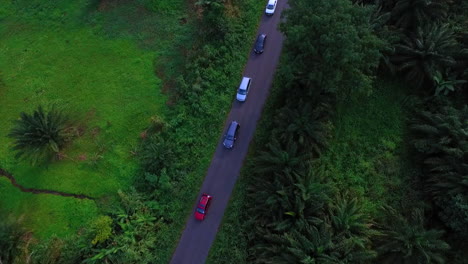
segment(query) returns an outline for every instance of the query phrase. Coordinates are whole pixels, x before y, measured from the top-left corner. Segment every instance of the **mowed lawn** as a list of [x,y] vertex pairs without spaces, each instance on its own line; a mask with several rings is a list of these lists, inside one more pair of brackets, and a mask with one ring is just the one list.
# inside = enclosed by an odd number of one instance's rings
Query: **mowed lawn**
[[[141,132],[147,127],[152,116],[163,115],[166,98],[160,93],[161,81],[154,75],[154,65],[157,51],[142,48],[130,38],[107,37],[98,27],[68,21],[63,25],[57,23],[52,26],[41,24],[40,20],[23,19],[13,16],[0,22],[0,166],[13,174],[21,185],[31,188],[37,188],[84,194],[102,199],[113,196],[120,189],[125,189],[131,184],[137,165],[133,152]],[[15,160],[11,150],[12,140],[6,137],[12,126],[12,121],[18,118],[21,112],[30,112],[40,105],[47,106],[54,104],[76,119],[79,136],[63,150],[63,158],[46,166],[34,166]],[[4,178],[0,178],[0,210],[10,212],[22,217],[25,224],[33,230],[38,237],[45,238],[54,234],[64,236],[78,231],[80,227],[90,223],[99,213],[95,201],[74,199],[48,195],[35,195],[21,192],[15,188]],[[74,8],[80,8],[75,1]]]

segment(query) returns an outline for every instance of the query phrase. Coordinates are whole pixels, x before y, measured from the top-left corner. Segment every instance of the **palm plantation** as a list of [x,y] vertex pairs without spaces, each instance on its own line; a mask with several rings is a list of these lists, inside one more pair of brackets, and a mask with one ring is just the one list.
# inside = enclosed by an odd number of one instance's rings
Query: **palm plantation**
[[[235,260],[239,263],[430,263],[466,263],[466,237],[468,233],[467,161],[468,124],[466,108],[467,30],[459,22],[468,23],[463,1],[428,0],[354,1],[317,1],[291,0],[281,28],[286,35],[284,61],[278,72],[278,82],[265,123],[246,173],[247,220],[232,226],[250,231],[241,240],[246,253]],[[399,97],[387,97],[385,102],[375,101],[373,93],[392,94],[382,90],[398,88],[384,85],[389,79],[405,81],[396,83],[405,92]],[[374,103],[360,106],[361,101]],[[390,125],[391,120],[402,122]],[[218,254],[217,260],[226,255]]]

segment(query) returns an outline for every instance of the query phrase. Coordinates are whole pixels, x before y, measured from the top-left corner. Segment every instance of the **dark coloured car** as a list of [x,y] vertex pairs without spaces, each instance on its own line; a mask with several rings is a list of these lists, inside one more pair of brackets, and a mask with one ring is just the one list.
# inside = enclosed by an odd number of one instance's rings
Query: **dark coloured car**
[[258,54],[259,54],[263,53],[267,36],[266,34],[259,34],[256,41],[254,48],[254,52]]
[[232,149],[237,138],[238,133],[240,126],[236,121],[232,121],[228,129],[226,135],[225,133],[223,144],[226,148],[231,149]]
[[204,220],[212,198],[213,197],[209,195],[204,193],[201,197],[201,198],[195,212],[195,217],[196,219],[201,221]]

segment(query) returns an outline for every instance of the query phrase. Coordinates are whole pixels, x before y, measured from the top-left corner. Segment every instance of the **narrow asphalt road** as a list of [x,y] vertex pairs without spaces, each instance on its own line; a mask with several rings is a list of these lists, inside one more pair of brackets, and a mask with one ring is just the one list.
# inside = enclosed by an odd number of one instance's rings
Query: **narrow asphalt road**
[[[278,30],[281,12],[287,5],[287,0],[279,0],[274,16],[270,17],[263,15],[258,32],[267,34],[264,54],[258,55],[251,53],[243,74],[253,79],[246,103],[241,103],[234,100],[232,107],[225,124],[223,135],[232,120],[238,121],[241,127],[234,148],[230,150],[225,149],[222,144],[222,136],[220,139],[197,200],[193,207],[192,214],[202,193],[208,193],[214,197],[204,222],[197,221],[193,216],[189,218],[178,245],[170,264],[204,264],[211,246],[214,241],[230,197],[249,147],[249,143],[252,139],[272,82],[279,59],[283,42],[283,36]],[[232,87],[233,98],[235,96],[237,87]],[[239,84],[242,79],[239,75]]]

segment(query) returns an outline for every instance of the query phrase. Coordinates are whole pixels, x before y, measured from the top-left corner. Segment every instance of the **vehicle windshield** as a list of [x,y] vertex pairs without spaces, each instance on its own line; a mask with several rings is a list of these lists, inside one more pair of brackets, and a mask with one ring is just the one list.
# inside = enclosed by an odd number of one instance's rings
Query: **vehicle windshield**
[[233,136],[228,134],[226,137],[227,140],[233,140]]
[[200,214],[205,214],[205,210],[201,209],[202,208],[197,208],[197,212],[202,213]]
[[274,9],[274,5],[272,4],[268,4],[267,7],[267,9],[271,9],[270,10]]
[[246,95],[246,90],[240,89],[238,90],[238,94],[242,95]]

